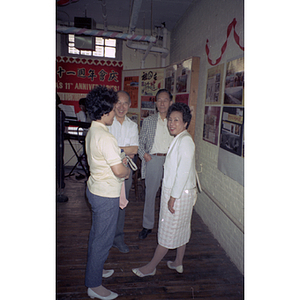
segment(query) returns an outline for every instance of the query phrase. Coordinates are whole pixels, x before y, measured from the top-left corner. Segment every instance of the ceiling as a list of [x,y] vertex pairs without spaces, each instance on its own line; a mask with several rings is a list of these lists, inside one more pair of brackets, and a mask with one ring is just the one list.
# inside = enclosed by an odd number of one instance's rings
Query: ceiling
[[[117,26],[129,28],[130,16],[131,9],[133,4],[133,0],[106,0],[102,2],[104,0],[57,0],[57,13],[56,17],[58,25],[73,26],[74,17],[86,17],[94,19],[97,24],[104,24],[102,3],[106,3],[107,31],[112,31],[111,26]],[[155,30],[155,27],[160,27],[162,23],[165,23],[165,27],[170,31],[172,30],[176,23],[182,16],[190,5],[195,0],[142,0],[142,2],[138,17],[136,28],[151,30]],[[97,28],[98,29],[102,30],[105,28]]]

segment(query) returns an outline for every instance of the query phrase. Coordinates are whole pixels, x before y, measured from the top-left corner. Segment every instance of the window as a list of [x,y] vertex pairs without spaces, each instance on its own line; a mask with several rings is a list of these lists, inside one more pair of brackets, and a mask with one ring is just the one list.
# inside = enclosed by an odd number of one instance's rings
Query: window
[[98,57],[115,58],[116,58],[116,45],[117,47],[116,39],[107,39],[100,37],[95,37],[95,51],[81,50],[75,48],[75,35],[73,34],[69,34],[68,37],[68,53],[70,54],[74,54],[90,56]]

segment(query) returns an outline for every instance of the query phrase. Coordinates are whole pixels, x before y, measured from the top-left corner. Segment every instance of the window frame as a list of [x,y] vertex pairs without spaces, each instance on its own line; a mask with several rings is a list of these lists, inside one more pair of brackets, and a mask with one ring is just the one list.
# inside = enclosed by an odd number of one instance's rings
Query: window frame
[[[122,60],[122,40],[102,37],[93,37],[95,38],[95,51],[90,50],[82,50],[75,48],[75,34],[67,34],[66,37],[66,54],[69,56],[73,56],[85,58],[90,57],[88,58],[99,59],[105,59]],[[107,56],[105,56],[105,49],[115,49],[115,57]],[[96,47],[101,47],[103,46],[104,48],[103,52],[103,56],[94,55],[94,52],[96,51]],[[107,41],[111,41],[109,40],[114,40],[115,42],[115,46],[105,45]],[[96,38],[103,39],[103,45],[97,43]],[[71,47],[78,51],[74,51],[74,53],[69,52],[70,43],[74,45],[71,45]],[[70,40],[69,36],[73,36],[73,41],[70,42]]]

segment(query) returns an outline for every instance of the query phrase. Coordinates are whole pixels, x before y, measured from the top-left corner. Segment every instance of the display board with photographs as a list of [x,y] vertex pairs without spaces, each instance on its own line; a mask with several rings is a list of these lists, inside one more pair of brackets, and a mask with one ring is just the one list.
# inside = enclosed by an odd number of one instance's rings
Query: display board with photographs
[[141,73],[140,77],[141,85],[141,103],[140,112],[141,120],[142,120],[147,117],[156,113],[155,98],[156,94],[158,90],[164,87],[164,69],[149,69],[145,70],[142,70]]
[[224,68],[224,64],[222,64],[208,69],[207,79],[205,103],[208,104],[214,104],[219,105],[221,104],[223,84]]
[[130,96],[131,103],[130,107],[133,108],[138,108],[138,101],[139,83],[139,76],[129,76],[124,78],[124,84],[123,88]]
[[227,62],[226,67],[225,87],[224,92],[224,105],[243,106],[244,106],[244,57],[229,61]]
[[220,147],[232,153],[237,155],[242,156],[243,142],[243,135],[244,113],[244,109],[241,107],[223,107],[221,126],[220,143]]
[[[198,57],[192,57],[178,63],[162,68],[151,68],[139,70],[124,70],[122,74],[123,76],[123,87],[130,95],[134,100],[129,110],[130,113],[138,115],[132,117],[139,119],[139,128],[141,128],[143,120],[147,117],[156,113],[155,96],[159,89],[165,88],[171,92],[174,102],[181,102],[190,106],[192,114],[192,119],[188,131],[194,138],[195,124],[195,113],[197,105],[200,58]],[[136,104],[136,93],[138,96],[138,100]]]
[[[193,58],[191,58],[172,65],[166,68],[165,83],[165,88],[168,90],[175,96],[178,94],[189,94],[190,90],[191,80],[191,75]],[[178,99],[180,99],[179,96]]]
[[204,121],[203,132],[203,140],[204,140],[213,144],[216,145],[218,144],[219,129],[220,113],[221,107],[217,106],[206,106],[205,109]]

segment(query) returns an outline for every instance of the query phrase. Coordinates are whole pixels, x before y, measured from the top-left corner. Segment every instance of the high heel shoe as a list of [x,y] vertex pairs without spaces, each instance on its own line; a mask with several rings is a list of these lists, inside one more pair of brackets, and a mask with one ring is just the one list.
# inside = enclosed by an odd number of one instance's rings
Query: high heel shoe
[[110,300],[114,299],[118,297],[118,294],[117,294],[113,292],[108,296],[101,296],[96,293],[90,288],[88,288],[88,296],[93,299],[95,298],[103,300]]
[[156,273],[156,267],[153,272],[148,274],[144,274],[137,268],[133,269],[132,268],[132,272],[139,277],[154,276]]
[[111,276],[112,274],[113,276],[114,270],[104,270],[103,268],[102,276],[103,278],[107,278]]
[[170,269],[174,269],[179,273],[183,273],[183,267],[184,266],[180,265],[176,267],[171,266],[171,263],[173,262],[169,261],[168,260],[167,265]]

